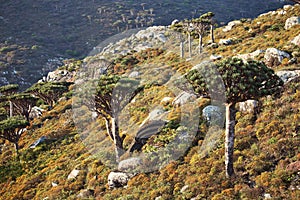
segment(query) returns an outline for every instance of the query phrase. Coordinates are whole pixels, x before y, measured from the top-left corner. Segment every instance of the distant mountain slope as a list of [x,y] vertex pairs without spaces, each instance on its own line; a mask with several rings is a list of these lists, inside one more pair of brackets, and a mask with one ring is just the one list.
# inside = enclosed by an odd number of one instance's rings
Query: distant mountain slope
[[289,1],[280,1],[276,0],[266,1],[258,1],[228,0],[224,1],[212,0],[183,1],[179,0],[171,1],[151,1],[147,0],[141,1],[106,1],[102,0],[72,1],[71,0],[59,1],[42,0],[38,1],[27,1],[17,0],[9,1],[1,0],[0,5],[0,68],[1,72],[0,81],[0,85],[11,83],[20,83],[23,89],[29,86],[48,72],[63,64],[62,59],[73,57],[82,57],[87,54],[90,50],[104,39],[125,29],[156,24],[163,25],[170,24],[174,18],[182,19],[186,18],[197,17],[202,13],[210,11],[216,13],[216,19],[220,22],[227,22],[234,19],[253,17],[268,10],[279,8],[286,3],[292,3]]

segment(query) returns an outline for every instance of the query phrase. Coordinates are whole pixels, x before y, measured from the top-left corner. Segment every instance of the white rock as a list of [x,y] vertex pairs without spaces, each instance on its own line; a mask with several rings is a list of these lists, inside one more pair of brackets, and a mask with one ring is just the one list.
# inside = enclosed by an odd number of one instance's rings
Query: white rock
[[169,103],[174,99],[171,97],[165,97],[161,100],[161,104],[165,104]]
[[258,106],[258,101],[254,100],[246,100],[248,101],[240,102],[238,104],[238,109],[240,112],[247,113],[255,113],[255,111]]
[[54,187],[58,186],[58,183],[54,182],[51,183],[52,187]]
[[264,199],[271,199],[272,198],[270,194],[266,193],[264,195]]
[[283,10],[288,10],[293,8],[293,6],[289,5],[284,5],[283,8]]
[[233,27],[242,23],[240,20],[234,20],[236,21],[232,21],[228,23],[228,25],[223,28],[223,32],[226,32],[232,30]]
[[131,72],[128,76],[130,78],[136,78],[140,76],[140,72],[136,71]]
[[291,43],[295,45],[300,46],[300,34],[294,38],[291,42]]
[[265,52],[264,50],[257,50],[251,53],[245,54],[239,54],[236,56],[235,57],[242,59],[245,61],[250,60],[254,60],[255,58],[256,57]]
[[293,71],[278,71],[277,70],[276,75],[280,77],[283,82],[286,83],[300,76],[300,70],[295,70]]
[[219,42],[220,45],[231,45],[233,41],[231,40],[233,39],[220,39]]
[[[274,48],[268,48],[265,53],[264,60],[265,58],[265,62],[269,67],[273,62],[280,64],[284,58],[290,58],[290,55],[287,53],[278,49]],[[271,64],[269,64],[270,62]]]
[[108,176],[108,184],[109,188],[113,188],[124,187],[127,183],[130,178],[130,177],[127,173],[119,172],[110,172],[110,174]]
[[181,188],[180,192],[183,193],[189,188],[189,185],[185,185],[185,186]]
[[202,116],[206,119],[209,124],[214,123],[218,123],[216,124],[221,125],[222,120],[224,117],[222,111],[222,109],[221,108],[217,106],[209,105],[210,106],[206,106],[202,111]]
[[72,171],[68,176],[67,179],[73,179],[77,177],[80,171],[80,170],[75,169],[73,170]]
[[284,27],[286,30],[298,24],[300,24],[300,17],[296,16],[292,17],[291,17],[287,19],[285,23],[285,27]]
[[219,60],[223,58],[221,55],[211,55],[210,58],[210,60],[214,61]]

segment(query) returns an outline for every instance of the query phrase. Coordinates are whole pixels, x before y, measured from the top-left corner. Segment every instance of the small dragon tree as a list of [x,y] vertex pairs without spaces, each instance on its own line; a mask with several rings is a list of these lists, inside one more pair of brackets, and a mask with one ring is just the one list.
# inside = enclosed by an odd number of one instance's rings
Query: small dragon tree
[[[90,109],[95,111],[100,116],[105,120],[107,133],[110,138],[114,144],[117,162],[119,161],[120,157],[124,152],[123,147],[123,140],[125,139],[120,136],[119,127],[119,118],[120,113],[125,107],[143,88],[139,86],[139,81],[127,78],[121,78],[116,75],[101,75],[96,86],[95,97],[94,101],[85,101],[84,104]],[[83,98],[87,94],[78,94]],[[86,90],[83,91],[86,93]]]
[[8,100],[14,104],[12,105],[16,108],[16,112],[20,115],[21,115],[25,117],[28,122],[29,120],[29,115],[33,106],[35,105],[38,99],[31,95],[32,94],[22,93],[18,93],[20,94],[15,94],[7,97]]
[[18,143],[21,136],[24,132],[24,130],[29,124],[29,122],[22,117],[20,116],[14,116],[12,117],[2,121],[0,121],[0,138],[7,140],[15,145],[15,149],[18,157],[19,151],[19,147]]
[[51,107],[52,107],[57,100],[62,96],[62,94],[68,91],[68,86],[72,84],[73,83],[65,82],[45,82],[41,83],[37,83],[28,89],[27,90],[26,92],[30,93],[40,98],[41,99]]
[[203,53],[202,52],[203,37],[207,32],[207,31],[210,26],[211,35],[211,39],[213,43],[214,41],[213,29],[212,18],[215,15],[211,12],[209,12],[202,15],[197,19],[193,19],[192,22],[191,22],[195,30],[199,37],[199,54]]
[[[235,127],[236,108],[235,107],[236,103],[251,99],[258,99],[264,96],[276,93],[283,84],[282,80],[275,74],[273,70],[269,68],[262,62],[254,61],[243,62],[243,60],[236,58],[229,58],[217,63],[217,69],[222,78],[225,87],[226,101],[226,108],[225,153],[225,164],[226,176],[230,177],[234,174],[233,163],[233,159]],[[201,95],[209,95],[208,88],[204,78],[197,70],[191,70],[186,76],[187,80],[192,84],[196,92]]]
[[[9,96],[17,92],[19,88],[19,85],[15,84],[8,84],[10,85],[1,86],[0,89],[0,95],[3,96],[0,101],[2,102],[7,100],[5,99],[7,98],[2,98],[8,96]],[[13,115],[13,105],[11,101],[9,101],[9,112],[11,118]]]

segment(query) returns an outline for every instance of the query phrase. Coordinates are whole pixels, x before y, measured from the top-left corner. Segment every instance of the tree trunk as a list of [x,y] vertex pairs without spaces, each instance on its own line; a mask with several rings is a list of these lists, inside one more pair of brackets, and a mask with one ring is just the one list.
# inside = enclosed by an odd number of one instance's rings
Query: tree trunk
[[18,142],[16,142],[14,143],[17,157],[19,156],[19,147]]
[[212,23],[210,26],[211,31],[210,29],[211,35],[211,42],[214,43],[214,31]]
[[10,107],[10,115],[8,116],[12,117],[13,115],[13,105],[12,101],[9,101]]
[[188,46],[189,50],[189,57],[191,58],[192,57],[192,53],[191,42],[191,33],[188,33],[188,42],[189,48]]
[[120,158],[124,151],[123,150],[123,141],[119,134],[119,129],[118,122],[117,118],[111,118],[111,120],[112,126],[111,126],[114,144],[115,145],[116,161],[119,162]]
[[234,173],[233,165],[233,161],[234,143],[235,119],[236,115],[235,104],[233,104],[229,103],[231,104],[226,104],[226,121],[225,140],[225,165],[226,175],[227,177],[231,177]]
[[183,58],[184,58],[184,41],[181,35],[180,36],[180,57]]
[[199,54],[203,53],[202,52],[202,45],[203,41],[202,34],[199,34]]

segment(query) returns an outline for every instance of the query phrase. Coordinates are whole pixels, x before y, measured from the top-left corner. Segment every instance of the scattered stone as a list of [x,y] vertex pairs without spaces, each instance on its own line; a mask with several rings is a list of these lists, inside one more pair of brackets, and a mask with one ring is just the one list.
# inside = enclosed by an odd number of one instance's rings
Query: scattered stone
[[182,187],[180,191],[182,194],[183,192],[184,194],[185,190],[186,192],[189,187],[189,185],[186,185]]
[[42,143],[46,141],[47,139],[47,137],[45,136],[43,136],[41,137],[28,147],[31,148],[37,148],[35,147]]
[[176,19],[172,21],[171,26],[176,24],[180,22],[178,19]]
[[293,8],[293,6],[289,5],[284,5],[283,8],[283,10],[288,10]]
[[54,182],[51,183],[52,187],[54,187],[58,186],[58,183]]
[[248,101],[241,102],[240,101],[237,105],[239,111],[245,113],[256,113],[256,111],[258,107],[258,105],[259,105],[257,100],[246,100]]
[[82,190],[81,190],[79,194],[77,196],[78,199],[88,199],[92,197],[93,197],[94,193],[94,191],[89,189],[84,189]]
[[295,45],[300,46],[300,34],[297,36],[293,39],[292,39],[291,43]]
[[298,24],[300,24],[300,17],[296,16],[295,16],[288,18],[285,23],[285,27],[284,27],[286,30]]
[[231,45],[233,43],[232,39],[220,39],[219,42],[220,45]]
[[159,200],[163,199],[162,196],[159,196],[155,198],[155,200]]
[[116,188],[123,187],[127,185],[128,181],[131,177],[126,173],[122,172],[110,172],[110,174],[108,176],[108,185],[110,189]]
[[270,194],[266,193],[264,195],[264,199],[271,199],[272,198]]
[[291,81],[296,78],[300,77],[300,70],[295,70],[293,71],[278,71],[277,70],[276,75],[280,77],[283,82],[286,83]]
[[223,58],[221,55],[211,55],[210,58],[210,60],[214,61],[219,60]]
[[161,100],[161,104],[165,105],[171,103],[173,99],[172,97],[165,97]]
[[69,179],[73,179],[77,177],[80,171],[81,170],[73,169],[71,173],[70,173],[67,178],[69,181]]
[[54,70],[56,71],[49,72],[46,78],[46,81],[49,82],[55,82],[64,81],[69,74],[70,73],[66,70]]

